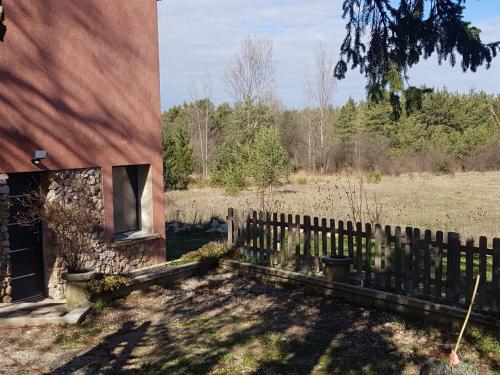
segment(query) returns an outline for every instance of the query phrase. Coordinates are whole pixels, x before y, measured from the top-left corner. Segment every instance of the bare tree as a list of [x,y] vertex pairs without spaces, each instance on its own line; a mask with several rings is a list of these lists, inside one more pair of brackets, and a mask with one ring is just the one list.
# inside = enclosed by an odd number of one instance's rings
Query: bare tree
[[212,83],[209,75],[207,73],[198,81],[193,79],[191,87],[191,95],[193,103],[190,109],[190,124],[191,132],[195,139],[196,148],[199,154],[199,158],[204,179],[208,179],[208,163],[210,155],[210,144],[213,137],[217,130],[213,114],[212,95]]
[[320,43],[316,51],[315,62],[315,70],[313,74],[311,85],[311,90],[313,99],[319,110],[318,126],[319,136],[320,169],[323,174],[328,168],[328,150],[326,146],[326,130],[329,114],[329,108],[331,107],[336,85],[336,81],[334,73],[335,62],[330,52],[324,44]]
[[267,94],[272,91],[274,85],[275,79],[276,66],[273,59],[273,45],[271,40],[267,38],[263,38],[247,36],[243,40],[238,51],[231,62],[226,69],[225,76],[225,81],[228,91],[236,102],[245,103],[251,105],[263,102]]
[[308,166],[308,170],[314,172],[316,169],[316,165],[314,147],[314,136],[313,111],[312,107],[314,106],[313,91],[313,87],[312,76],[306,75],[304,82],[304,88],[305,108],[303,112],[305,121],[307,125],[307,146]]

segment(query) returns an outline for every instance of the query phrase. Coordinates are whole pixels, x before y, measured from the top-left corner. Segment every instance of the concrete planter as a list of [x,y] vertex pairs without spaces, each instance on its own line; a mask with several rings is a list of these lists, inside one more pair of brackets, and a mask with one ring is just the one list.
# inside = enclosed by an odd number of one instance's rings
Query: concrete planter
[[324,271],[323,269],[324,277],[329,281],[331,281],[347,283],[349,281],[350,269],[351,264],[353,264],[353,258],[347,257],[334,257],[326,256],[321,258],[324,265]]
[[67,306],[71,308],[90,306],[90,294],[88,288],[88,282],[97,276],[95,271],[90,271],[78,273],[71,273],[67,271],[61,272],[61,278],[66,281],[66,289],[65,293],[66,301]]

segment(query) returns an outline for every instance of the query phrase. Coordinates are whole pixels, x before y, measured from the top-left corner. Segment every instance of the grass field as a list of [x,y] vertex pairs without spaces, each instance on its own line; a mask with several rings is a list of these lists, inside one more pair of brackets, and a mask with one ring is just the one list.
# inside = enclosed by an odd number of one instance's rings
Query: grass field
[[[463,237],[484,235],[488,237],[500,237],[500,172],[470,172],[451,175],[418,174],[394,176],[385,176],[377,183],[365,182],[364,189],[368,198],[373,204],[374,193],[382,206],[381,224],[419,227],[423,229],[428,229],[460,232]],[[273,211],[346,220],[350,219],[350,206],[339,183],[346,185],[346,176],[316,176],[296,175],[291,177],[290,182],[278,188],[267,207]],[[259,209],[259,201],[255,188],[250,187],[237,196],[227,196],[222,190],[208,187],[166,192],[166,218],[190,222],[203,222],[214,216],[225,218],[228,206],[244,210]],[[352,176],[353,187],[357,186],[356,178]]]

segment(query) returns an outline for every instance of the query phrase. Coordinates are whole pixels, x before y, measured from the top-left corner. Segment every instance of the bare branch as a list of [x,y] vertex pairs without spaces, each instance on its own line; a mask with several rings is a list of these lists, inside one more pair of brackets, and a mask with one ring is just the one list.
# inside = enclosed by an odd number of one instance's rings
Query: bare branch
[[225,81],[228,91],[236,102],[252,104],[258,104],[262,102],[268,92],[272,91],[275,81],[276,66],[273,60],[273,45],[271,40],[267,38],[252,37],[248,36],[243,39],[239,50],[235,55],[233,59],[226,69],[225,76]]

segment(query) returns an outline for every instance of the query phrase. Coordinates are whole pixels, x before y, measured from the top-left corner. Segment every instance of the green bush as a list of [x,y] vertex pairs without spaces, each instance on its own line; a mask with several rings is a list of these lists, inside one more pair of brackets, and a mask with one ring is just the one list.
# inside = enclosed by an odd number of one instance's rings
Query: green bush
[[248,165],[247,169],[249,174],[254,180],[256,184],[260,189],[271,188],[279,183],[279,180],[288,176],[292,169],[292,165],[289,160],[287,152],[281,143],[277,133],[273,128],[261,128],[256,133],[254,142],[250,145],[249,150]]
[[210,166],[210,173],[212,185],[223,188],[229,194],[233,195],[238,193],[246,185],[245,166],[245,153],[243,147],[231,147],[227,145],[221,145],[214,154],[211,159]]
[[198,261],[218,259],[226,255],[230,252],[230,249],[225,242],[217,242],[213,241],[208,243],[204,245],[198,250],[189,252],[183,255],[179,260],[183,263],[198,262]]
[[129,284],[129,278],[122,275],[105,275],[101,278],[99,278],[89,281],[88,286],[89,291],[93,295],[99,295],[103,293],[109,292],[113,292]]
[[192,148],[190,144],[189,134],[182,127],[178,127],[171,131],[164,129],[163,134],[163,155],[164,177],[165,187],[172,188],[183,189],[187,187],[190,179],[190,175],[193,173],[195,166],[195,162]]

